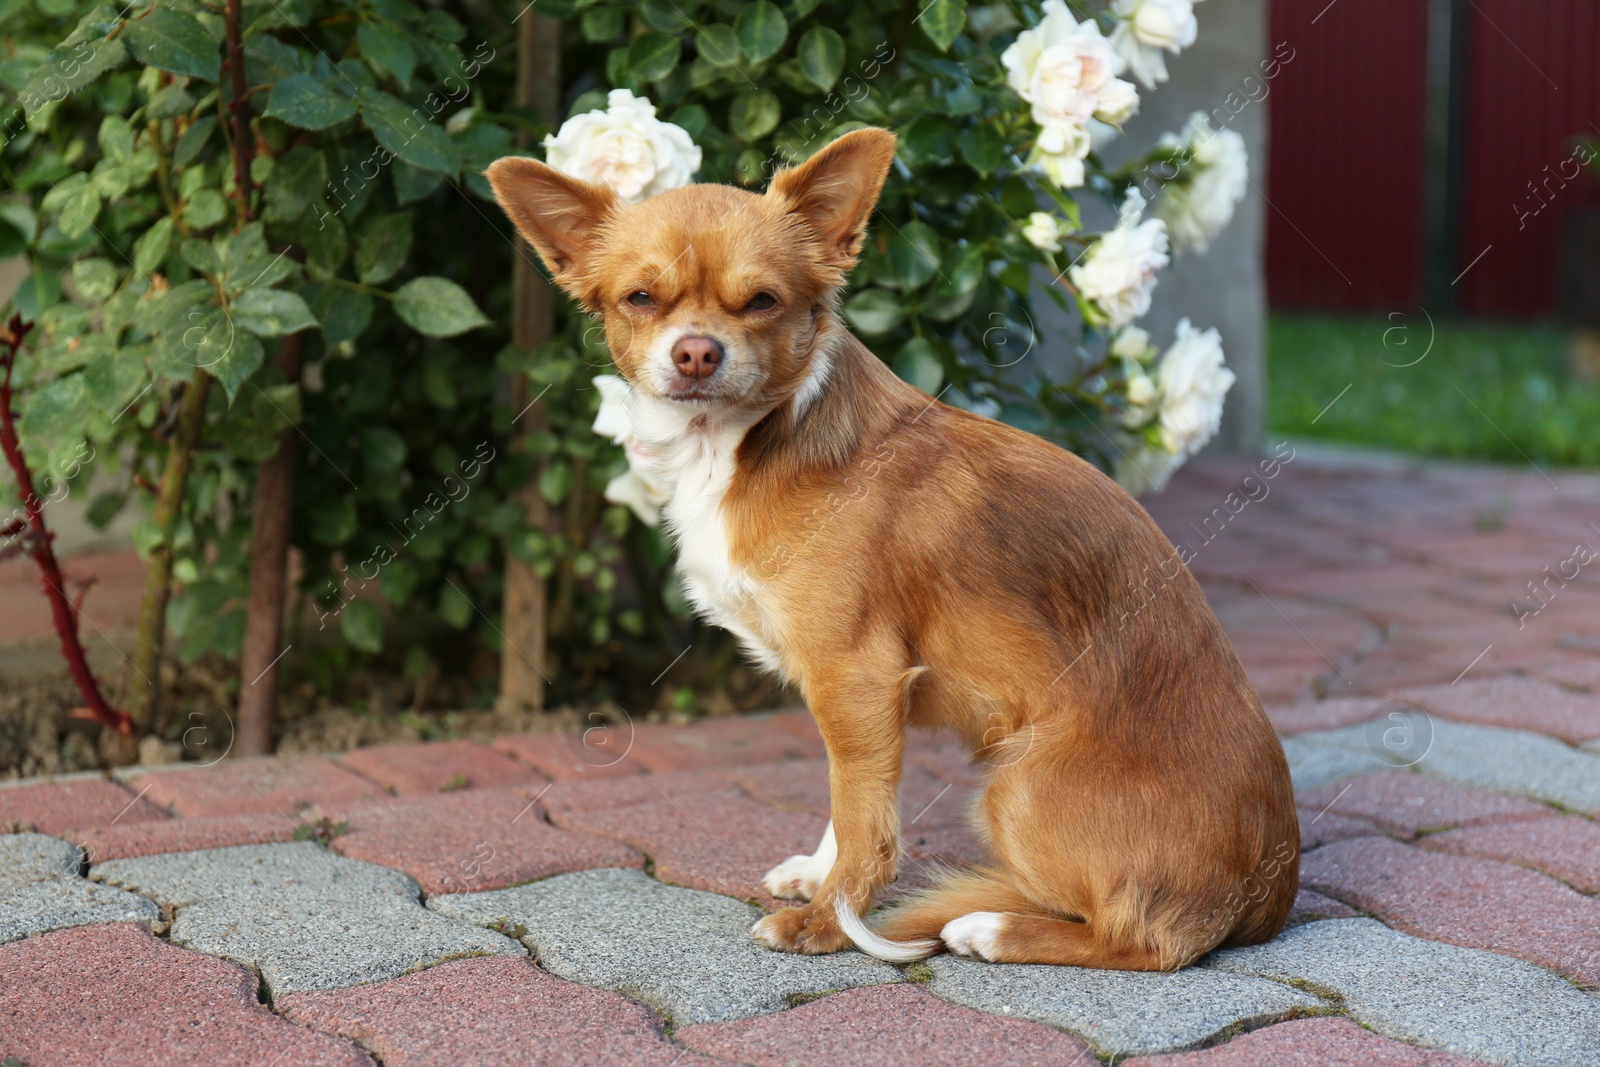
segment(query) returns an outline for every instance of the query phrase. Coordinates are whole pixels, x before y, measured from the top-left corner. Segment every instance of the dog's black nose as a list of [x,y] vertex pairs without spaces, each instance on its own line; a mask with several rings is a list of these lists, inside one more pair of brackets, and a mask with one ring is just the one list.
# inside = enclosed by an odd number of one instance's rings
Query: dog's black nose
[[723,348],[717,340],[704,336],[687,336],[678,340],[672,350],[672,358],[679,374],[696,380],[708,378],[715,372],[725,354]]

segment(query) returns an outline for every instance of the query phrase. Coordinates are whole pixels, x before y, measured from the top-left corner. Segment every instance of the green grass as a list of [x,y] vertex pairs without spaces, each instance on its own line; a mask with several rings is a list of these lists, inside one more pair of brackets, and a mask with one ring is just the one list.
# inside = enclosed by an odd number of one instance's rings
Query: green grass
[[1435,319],[1432,328],[1421,312],[1391,319],[1278,314],[1270,319],[1268,357],[1268,421],[1274,433],[1359,444],[1431,456],[1570,466],[1600,466],[1600,383],[1570,381],[1565,368],[1566,332],[1542,325],[1491,325]]

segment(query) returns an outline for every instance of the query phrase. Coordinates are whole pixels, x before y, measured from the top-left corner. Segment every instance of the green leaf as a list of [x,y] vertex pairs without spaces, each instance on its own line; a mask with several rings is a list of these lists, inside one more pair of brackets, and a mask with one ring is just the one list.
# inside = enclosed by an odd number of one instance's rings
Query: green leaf
[[73,42],[71,47],[66,43],[47,54],[25,83],[20,97],[29,118],[50,103],[58,102],[92,83],[102,75],[120,65],[128,55],[122,37],[106,40]]
[[940,260],[940,247],[937,233],[925,223],[915,221],[891,233],[887,246],[887,257],[894,279],[903,289],[910,290],[920,287],[937,273]]
[[612,7],[595,7],[583,12],[580,21],[581,30],[585,40],[594,43],[607,43],[615,40],[623,31],[624,22],[622,10]]
[[335,496],[320,503],[317,507],[308,509],[305,518],[307,532],[313,540],[321,544],[335,547],[346,542],[355,535],[359,527],[355,505],[346,496]]
[[289,334],[320,325],[300,295],[285,290],[264,288],[252,288],[239,295],[230,306],[230,312],[236,325],[259,337],[271,337]]
[[391,24],[384,22],[362,22],[357,31],[357,39],[364,57],[373,65],[392,74],[402,87],[409,86],[416,62],[416,53],[407,37]]
[[425,276],[414,279],[395,292],[394,301],[396,311],[407,324],[426,336],[447,337],[490,324],[466,292],[455,282],[437,276]]
[[172,73],[196,77],[213,82],[218,80],[220,72],[220,55],[218,47],[202,24],[190,14],[164,6],[156,6],[142,17],[127,21],[121,37],[137,61]]
[[345,121],[356,114],[356,104],[347,97],[334,90],[331,83],[306,73],[295,73],[281,79],[273,86],[264,114],[303,129],[321,130]]
[[81,300],[90,305],[99,305],[114,292],[120,279],[120,271],[110,260],[103,258],[92,258],[73,263],[71,270],[74,286]]
[[301,288],[300,293],[307,301],[320,323],[325,345],[331,349],[345,342],[357,338],[369,325],[373,312],[373,299],[365,293],[329,284],[313,283]]
[[404,437],[392,429],[380,426],[364,428],[361,433],[361,454],[363,463],[370,472],[379,476],[389,476],[399,471],[404,462],[407,450]]
[[936,394],[943,381],[944,372],[933,343],[925,338],[913,338],[904,345],[893,361],[893,369],[900,378],[931,396]]
[[457,629],[465,628],[471,621],[474,611],[472,602],[454,581],[448,580],[440,591],[438,607],[438,613],[448,624]]
[[846,318],[855,329],[864,334],[871,336],[887,334],[904,319],[905,312],[898,297],[891,291],[881,288],[871,288],[855,294],[845,303],[843,311]]
[[743,51],[752,63],[760,63],[777,53],[784,45],[788,32],[788,24],[780,9],[766,0],[757,0],[757,3],[743,4],[735,21],[734,28]]
[[696,42],[697,54],[707,62],[716,67],[728,67],[738,64],[742,57],[742,51],[739,44],[739,39],[733,27],[726,24],[713,24],[702,27],[698,32]]
[[947,51],[965,26],[966,20],[966,4],[955,0],[932,0],[915,20],[929,38],[942,51]]
[[302,70],[304,65],[299,51],[267,33],[253,33],[247,36],[245,44],[245,61],[247,81],[253,84],[268,84],[276,82]]
[[133,132],[126,119],[118,115],[108,115],[102,119],[98,134],[98,142],[105,157],[117,161],[124,161],[133,153]]
[[84,376],[76,373],[57,378],[28,392],[18,423],[26,428],[30,440],[49,439],[81,427],[86,394]]
[[570,464],[557,460],[549,463],[539,475],[539,489],[541,494],[548,503],[554,506],[559,505],[565,500],[572,484],[572,469]]
[[330,213],[318,217],[316,229],[302,223],[300,242],[306,253],[306,266],[313,275],[327,277],[338,273],[348,255],[349,249],[345,227],[338,214]]
[[195,160],[218,125],[216,116],[206,115],[194,122],[179,139],[173,151],[173,164],[178,167],[186,167]]
[[764,90],[742,92],[734,100],[729,109],[729,124],[731,132],[748,144],[767,135],[776,127],[781,116],[781,108],[778,98],[771,92]]
[[1001,133],[991,122],[981,122],[963,130],[958,138],[961,154],[971,166],[985,177],[1005,162],[1006,145]]
[[158,120],[172,118],[189,113],[195,106],[195,99],[184,84],[174,83],[159,90],[151,97],[144,110],[144,117],[148,120]]
[[444,180],[444,175],[438,171],[426,170],[412,166],[402,160],[395,160],[390,167],[397,205],[402,206],[416,202],[426,197],[439,187]]
[[230,322],[229,327],[232,334],[232,342],[216,362],[205,368],[224,386],[230,406],[242,385],[260,366],[264,357],[264,351],[260,341],[254,336],[241,330],[233,330]]
[[383,622],[381,610],[374,601],[362,599],[355,599],[345,605],[339,616],[341,633],[350,644],[359,650],[375,654],[383,649]]
[[845,46],[842,37],[834,30],[824,26],[813,26],[801,38],[796,52],[808,79],[825,92],[830,90],[841,74],[845,58]]
[[211,188],[201,188],[182,205],[183,217],[193,229],[207,229],[220,223],[226,218],[228,211],[226,201],[218,190]]
[[681,45],[676,37],[654,31],[646,31],[634,39],[628,48],[628,65],[635,76],[646,81],[654,81],[669,75],[677,64],[681,51]]
[[458,149],[443,129],[427,120],[427,113],[420,107],[413,107],[384,92],[364,87],[356,95],[363,121],[382,145],[400,159],[422,169],[454,174],[461,167]]
[[653,28],[670,34],[682,34],[694,27],[689,12],[695,8],[696,3],[685,3],[681,0],[644,0],[636,6],[643,21]]
[[324,151],[308,146],[302,146],[290,150],[277,160],[265,185],[266,219],[277,222],[287,222],[301,217],[307,209],[321,197],[328,180],[327,160]]
[[923,303],[923,314],[936,321],[950,321],[965,313],[972,305],[984,272],[985,258],[982,248],[971,244],[948,247],[939,277],[930,289]]
[[355,254],[355,265],[359,280],[366,284],[379,284],[394,276],[403,265],[410,250],[414,220],[412,213],[402,212],[381,217],[372,223],[358,245]]

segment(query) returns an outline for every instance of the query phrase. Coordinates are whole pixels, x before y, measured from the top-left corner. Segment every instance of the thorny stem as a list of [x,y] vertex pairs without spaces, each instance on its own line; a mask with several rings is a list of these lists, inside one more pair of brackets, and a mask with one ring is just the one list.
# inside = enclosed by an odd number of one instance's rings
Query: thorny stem
[[241,0],[227,0],[225,11],[225,36],[232,97],[228,107],[232,115],[233,136],[232,145],[236,186],[239,200],[239,214],[242,222],[249,222],[253,217],[251,206],[251,167],[253,152],[253,140],[250,135],[250,111],[246,81],[242,37]]
[[64,576],[52,548],[53,536],[44,522],[42,501],[37,496],[31,474],[21,450],[13,412],[13,373],[18,351],[32,324],[24,324],[20,315],[15,315],[0,333],[0,432],[0,444],[17,482],[26,512],[26,528],[20,520],[8,524],[2,532],[12,536],[22,535],[25,528],[29,531],[23,550],[34,558],[41,571],[45,594],[51,605],[53,621],[71,674],[87,707],[73,711],[74,716],[97,722],[126,736],[131,733],[132,721],[125,712],[112,706],[103,694],[89,666],[78,628],[81,605],[68,600]]

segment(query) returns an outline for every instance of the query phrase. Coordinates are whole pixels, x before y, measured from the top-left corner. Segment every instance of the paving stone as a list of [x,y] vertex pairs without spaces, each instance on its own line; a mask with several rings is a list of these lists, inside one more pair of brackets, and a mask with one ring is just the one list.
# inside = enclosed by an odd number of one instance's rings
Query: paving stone
[[559,825],[565,816],[679,799],[696,794],[741,796],[734,772],[727,770],[705,770],[679,773],[649,774],[558,781],[540,792],[540,805]]
[[663,1034],[660,1021],[646,1008],[614,992],[592,989],[554,977],[525,959],[495,958],[447,962],[412,975],[351,989],[285,995],[274,1006],[293,1022],[353,1039],[375,1052],[387,1067],[491,1067],[537,1064],[541,1067],[599,1067],[631,1065],[646,1067],[698,1067],[719,1062],[674,1046]]
[[700,720],[687,728],[664,724],[638,725],[627,756],[653,772],[684,771],[772,762],[790,759],[816,759],[826,755],[820,737],[807,737],[762,715]]
[[304,1029],[278,1017],[258,1002],[256,976],[234,964],[166,944],[138,925],[117,924],[59,931],[0,948],[0,1055],[13,1056],[30,1067],[99,1067],[106,1064],[302,1065],[309,1067],[369,1067],[374,1061],[350,1042]]
[[379,783],[400,796],[427,795],[466,789],[495,788],[543,782],[544,777],[528,767],[486,745],[466,740],[451,740],[375,746],[349,751],[337,759],[340,764]]
[[333,839],[330,847],[340,855],[404,871],[413,877],[427,895],[495,889],[569,872],[600,867],[643,867],[643,855],[613,841],[556,828],[545,821],[531,797],[538,791],[528,787],[512,790],[476,790],[404,800],[353,810],[348,815],[349,832]]
[[600,870],[567,875],[511,889],[431,898],[427,906],[440,914],[519,933],[547,971],[571,981],[622,992],[645,1002],[676,1025],[726,1021],[783,1010],[792,997],[901,980],[897,969],[853,951],[823,956],[806,956],[771,951],[751,938],[750,929],[762,913],[756,908],[716,894],[664,885],[634,871]]
[[1362,819],[1336,814],[1325,809],[1310,809],[1300,806],[1297,810],[1301,833],[1301,851],[1305,852],[1329,842],[1355,837],[1369,836],[1379,832],[1375,825]]
[[[1600,811],[1600,756],[1585,753],[1544,735],[1523,731],[1473,725],[1435,717],[1425,721],[1432,738],[1416,738],[1416,770],[1435,778],[1504,793],[1520,794],[1580,811]],[[1325,757],[1310,754],[1314,749],[1337,750],[1361,761],[1377,760],[1369,746],[1369,726],[1361,725],[1286,739],[1286,749],[1294,744],[1309,767]]]
[[317,803],[350,803],[380,799],[388,795],[379,785],[321,756],[267,757],[228,760],[212,767],[141,772],[128,776],[127,783],[136,793],[147,788],[146,798],[185,817],[275,813],[292,820]]
[[1280,734],[1289,735],[1315,730],[1330,729],[1366,721],[1374,717],[1384,700],[1370,696],[1356,696],[1304,701],[1286,705],[1268,705],[1266,709],[1269,719]]
[[111,826],[63,831],[61,835],[82,846],[92,863],[137,856],[218,848],[240,845],[277,843],[293,840],[297,826],[276,813],[188,818],[166,818],[129,824],[121,821]]
[[153,903],[133,894],[91,883],[78,876],[83,854],[78,847],[58,839],[34,833],[0,834],[0,943],[31,937],[48,931],[85,925],[126,922],[158,923],[161,914]]
[[1366,819],[1395,837],[1412,838],[1426,831],[1546,817],[1552,810],[1547,806],[1516,797],[1451,784],[1406,771],[1387,771],[1364,775],[1345,782],[1327,785],[1298,795],[1296,802],[1307,808]]
[[1568,974],[1588,984],[1600,984],[1600,904],[1537,872],[1495,861],[1426,851],[1374,836],[1334,843],[1305,856],[1301,865],[1301,883],[1363,909],[1397,929],[1431,939],[1513,955]]
[[1222,1045],[1198,1051],[1124,1060],[1120,1067],[1278,1067],[1470,1067],[1479,1061],[1407,1045],[1377,1035],[1346,1019],[1314,1018],[1279,1023],[1241,1035]]
[[1600,699],[1591,694],[1579,694],[1550,682],[1521,677],[1508,676],[1402,691],[1395,696],[1416,703],[1434,714],[1453,719],[1538,732],[1576,743],[1600,737]]
[[630,739],[625,727],[596,726],[580,735],[546,733],[502,736],[491,742],[496,750],[530,765],[543,775],[554,781],[639,774],[644,769],[623,754]]
[[1170,1051],[1191,1046],[1237,1023],[1254,1024],[1281,1017],[1291,1011],[1326,1008],[1321,1000],[1280,983],[1192,967],[1173,973],[1112,971],[1042,965],[999,965],[941,954],[928,961],[934,975],[926,988],[939,997],[991,1014],[1026,1018],[1066,1029],[1090,1042],[1101,1055],[1123,1056]]
[[1037,1067],[1094,1062],[1085,1043],[1042,1024],[984,1014],[940,1000],[915,985],[903,984],[844,991],[773,1016],[733,1022],[705,1024],[678,1029],[674,1038],[686,1046],[756,1067],[881,1067],[885,1064],[935,1063],[945,1067]]
[[810,813],[775,809],[738,794],[696,792],[669,798],[659,794],[651,801],[627,807],[572,812],[555,819],[560,826],[621,841],[651,858],[655,877],[672,884],[716,892],[758,902],[771,909],[789,904],[768,896],[760,887],[761,879],[773,866],[793,855],[813,852],[826,827],[827,819]]
[[1600,1000],[1581,992],[1565,980],[1528,962],[1501,955],[1417,938],[1388,929],[1374,920],[1362,918],[1313,922],[1289,928],[1268,944],[1215,952],[1201,961],[1202,967],[1237,974],[1311,983],[1341,997],[1354,1019],[1386,1037],[1495,1063],[1542,1067],[1565,1067],[1594,1062],[1600,1054]]
[[506,937],[446,919],[419,906],[417,884],[403,873],[334,855],[308,840],[289,844],[248,846],[109,861],[91,868],[91,877],[99,882],[133,889],[178,910],[169,934],[173,942],[256,968],[269,994],[336,988],[384,979],[450,959],[478,955],[519,955],[522,948]]
[[1534,672],[1541,677],[1569,687],[1600,692],[1600,656],[1586,656],[1564,656],[1537,666]]
[[153,822],[168,818],[167,813],[116,782],[99,777],[57,780],[0,788],[0,832],[31,831],[56,835],[70,829]]
[[1328,918],[1348,918],[1357,916],[1358,912],[1343,903],[1310,889],[1299,888],[1288,920],[1295,923]]
[[1418,843],[1425,848],[1443,852],[1484,857],[1539,870],[1558,878],[1587,893],[1600,893],[1600,824],[1580,816],[1562,815],[1518,824],[1513,828],[1483,827],[1459,830],[1429,836]]
[[1293,786],[1296,791],[1312,789],[1325,784],[1391,766],[1364,748],[1355,749],[1318,742],[1322,737],[1321,733],[1282,738],[1283,748],[1289,764]]

